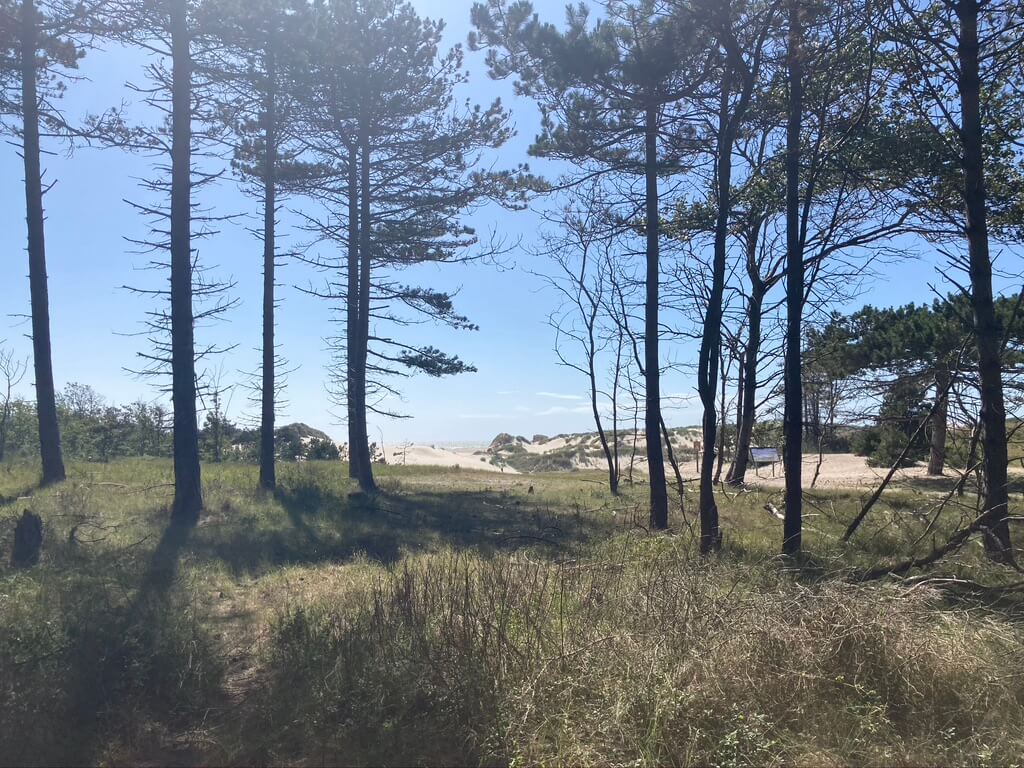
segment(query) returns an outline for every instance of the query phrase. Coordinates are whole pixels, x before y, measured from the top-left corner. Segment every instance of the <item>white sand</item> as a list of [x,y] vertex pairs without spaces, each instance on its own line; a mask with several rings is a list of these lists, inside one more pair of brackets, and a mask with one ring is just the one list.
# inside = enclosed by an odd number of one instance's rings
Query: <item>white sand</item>
[[[458,466],[463,469],[502,472],[501,468],[490,463],[490,454],[476,455],[474,450],[442,447],[418,444],[412,444],[407,446],[401,445],[387,447],[387,460],[390,465],[425,466],[433,466],[449,468]],[[517,474],[510,466],[504,469],[505,474]]]
[[[502,468],[491,463],[492,453],[477,453],[480,449],[421,444],[388,446],[387,463],[394,465],[452,467],[497,473],[518,474],[511,466]],[[865,458],[851,454],[826,454],[823,458],[821,469],[815,488],[873,488],[886,476],[887,468],[871,468]],[[561,450],[568,446],[593,443],[595,449],[600,446],[592,435],[578,438],[556,438],[540,444],[520,443],[530,454],[541,454]],[[775,468],[775,478],[770,467],[762,467],[755,473],[752,467],[748,472],[747,481],[749,485],[767,488],[784,488],[783,468],[778,464]],[[928,477],[924,464],[898,471],[892,481],[892,488],[908,481],[939,480]],[[697,466],[691,451],[677,456],[682,474],[686,480],[697,479]],[[803,486],[809,488],[818,460],[817,454],[805,454],[803,461]],[[646,474],[646,459],[641,436],[638,441],[633,467],[635,473]],[[606,467],[602,457],[588,459],[580,468],[602,470]],[[625,475],[629,463],[630,451],[626,449],[620,452],[620,469]],[[953,481],[960,476],[954,468],[948,468],[945,476]],[[723,474],[728,471],[728,459],[723,468]],[[671,479],[671,469],[667,467]]]
[[[850,454],[826,454],[823,458],[819,476],[815,488],[874,488],[888,475],[889,467],[870,467],[866,458]],[[897,487],[905,481],[930,479],[941,482],[940,478],[929,478],[925,463],[915,466],[898,470],[891,482],[891,487]],[[747,479],[762,487],[777,488],[784,487],[784,479],[780,465],[776,465],[776,477],[771,478],[771,469],[766,467],[759,470],[760,477],[754,477],[751,472]],[[803,458],[802,477],[802,486],[809,487],[813,478],[818,461],[817,454],[805,454]],[[955,480],[960,477],[955,468],[950,467],[945,471],[945,477]]]

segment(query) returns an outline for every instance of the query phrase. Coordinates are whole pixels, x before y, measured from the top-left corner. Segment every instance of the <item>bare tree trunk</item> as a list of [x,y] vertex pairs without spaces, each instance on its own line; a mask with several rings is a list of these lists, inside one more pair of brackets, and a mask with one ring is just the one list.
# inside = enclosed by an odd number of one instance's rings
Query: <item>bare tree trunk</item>
[[191,223],[191,57],[186,0],[174,0],[169,5],[172,58],[172,150],[171,223],[171,314],[173,430],[175,491],[171,520],[180,524],[196,524],[203,506],[198,441],[192,278]]
[[936,396],[936,408],[932,422],[932,433],[930,445],[930,454],[928,466],[928,475],[937,476],[943,475],[945,466],[948,423],[948,396],[950,373],[945,367],[940,367],[936,372],[935,378]]
[[614,496],[619,494],[619,481],[616,463],[616,458],[609,443],[600,413],[598,399],[599,394],[597,382],[596,367],[596,347],[594,325],[596,320],[597,306],[595,305],[588,322],[588,376],[590,387],[590,403],[595,424],[601,446],[606,459],[609,479],[609,489]]
[[785,402],[784,411],[785,510],[783,552],[790,555],[798,555],[802,547],[802,416],[803,412],[801,364],[802,321],[804,283],[804,271],[800,208],[800,138],[803,106],[802,57],[803,35],[800,0],[788,0],[788,30],[787,63],[789,85],[786,163],[786,215],[787,221],[786,294],[787,318],[784,375]]
[[356,478],[362,491],[373,494],[377,489],[372,470],[372,458],[370,454],[367,423],[367,382],[370,298],[370,282],[372,255],[371,228],[371,214],[370,151],[368,129],[364,121],[360,138],[361,168],[361,206],[359,241],[359,318],[356,345],[357,364],[355,372],[356,441],[350,449],[350,455],[355,451],[359,455],[357,467],[358,473]]
[[717,550],[720,545],[719,515],[714,493],[715,451],[717,439],[718,418],[716,407],[720,362],[721,332],[728,232],[730,211],[733,133],[728,113],[729,101],[729,88],[723,84],[718,127],[716,189],[718,211],[715,230],[711,291],[705,316],[698,367],[698,390],[703,407],[703,448],[699,483],[700,493],[700,551],[705,553]]
[[620,459],[620,440],[618,398],[621,380],[624,336],[622,328],[617,328],[617,336],[616,359],[612,385],[611,400],[613,459],[613,470],[615,478],[615,492],[617,495],[621,476]]
[[815,488],[820,475],[821,469],[823,465],[824,453],[824,449],[823,438],[818,440],[817,447],[817,457],[814,472],[810,484],[810,488]]
[[650,488],[650,524],[653,529],[666,529],[668,525],[668,495],[660,431],[661,417],[660,393],[659,316],[659,293],[660,269],[658,163],[657,157],[658,107],[653,105],[647,108],[645,118],[646,239],[645,369],[646,397],[645,421],[648,473]]
[[[745,374],[745,351],[740,351],[737,361],[737,394],[735,402],[735,426],[737,441],[742,424],[744,406]],[[728,472],[726,474],[726,482],[731,482],[732,473],[736,463],[734,454],[732,458]]]
[[13,360],[13,355],[9,356],[0,350],[0,373],[3,377],[4,393],[3,405],[0,409],[0,464],[4,461],[6,454],[7,437],[12,413],[12,405],[13,389],[16,379],[20,380],[17,371],[19,370]]
[[965,232],[968,243],[971,284],[971,296],[979,361],[983,458],[985,473],[984,503],[986,551],[996,556],[1013,556],[1008,522],[1007,464],[1008,460],[1005,405],[1003,396],[1001,341],[994,305],[992,283],[992,265],[989,250],[983,152],[983,133],[980,105],[978,19],[980,4],[977,0],[958,0],[955,9],[961,26],[958,48],[962,126],[965,215]]
[[628,468],[628,482],[632,485],[634,481],[634,471],[637,455],[637,446],[639,431],[639,400],[632,377],[627,377],[627,381],[631,398],[633,403],[632,416],[631,447]]
[[669,464],[673,471],[676,480],[680,503],[680,509],[685,515],[685,484],[671,441],[671,436],[663,417],[661,423],[662,436],[664,440],[666,454]]
[[264,198],[264,221],[262,367],[260,464],[259,483],[265,489],[273,491],[276,487],[275,445],[275,402],[276,396],[275,311],[276,225],[276,175],[277,159],[276,68],[272,42],[267,45],[266,71],[267,83],[263,118],[265,123]]
[[726,443],[726,426],[727,386],[731,364],[731,363],[723,369],[720,377],[719,412],[721,415],[721,420],[718,437],[716,464],[714,479],[715,485],[720,482],[724,462]]
[[360,442],[360,419],[357,394],[359,361],[360,296],[359,251],[360,236],[359,223],[359,165],[358,146],[354,143],[349,147],[348,212],[347,293],[346,316],[346,397],[349,452],[349,477],[356,480],[360,479],[363,451],[356,449]]
[[761,328],[764,294],[764,284],[758,279],[753,285],[748,311],[748,340],[744,354],[742,380],[742,414],[739,425],[733,465],[728,477],[730,484],[737,486],[743,485],[749,462],[749,454],[756,417],[757,367],[761,341]]
[[52,363],[49,306],[45,249],[44,220],[37,83],[38,22],[34,0],[22,0],[22,36],[21,40],[23,139],[31,312],[35,383],[43,486],[65,480],[65,473],[56,405],[56,397]]

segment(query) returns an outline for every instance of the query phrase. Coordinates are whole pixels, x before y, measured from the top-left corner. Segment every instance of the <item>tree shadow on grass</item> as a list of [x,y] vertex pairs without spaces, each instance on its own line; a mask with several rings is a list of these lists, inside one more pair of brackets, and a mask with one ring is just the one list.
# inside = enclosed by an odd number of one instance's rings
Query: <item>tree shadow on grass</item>
[[137,606],[144,606],[151,601],[163,597],[169,591],[177,576],[181,555],[193,533],[193,527],[172,522],[164,531],[151,557],[137,593]]
[[395,563],[403,554],[452,547],[490,553],[532,547],[556,555],[611,527],[593,516],[566,512],[504,492],[465,490],[426,491],[417,489],[371,494],[349,494],[308,483],[280,488],[274,495],[285,515],[284,520],[252,517],[253,525],[233,524],[201,526],[187,548],[198,560],[219,560],[235,574],[252,574],[272,567],[329,562],[345,562],[360,554],[383,564]]

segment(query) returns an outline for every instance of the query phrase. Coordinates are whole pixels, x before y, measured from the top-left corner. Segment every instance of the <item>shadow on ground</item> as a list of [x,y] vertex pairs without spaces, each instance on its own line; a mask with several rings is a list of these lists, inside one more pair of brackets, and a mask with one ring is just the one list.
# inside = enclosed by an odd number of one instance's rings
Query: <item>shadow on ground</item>
[[535,546],[555,555],[609,528],[593,516],[557,510],[546,504],[499,491],[438,490],[405,489],[368,495],[324,488],[315,484],[296,484],[280,488],[273,496],[284,515],[266,514],[247,516],[244,510],[229,509],[208,514],[184,549],[197,560],[216,560],[224,563],[234,574],[252,574],[279,566],[347,561],[359,554],[385,564],[395,563],[403,554],[446,547],[470,548],[487,553]]

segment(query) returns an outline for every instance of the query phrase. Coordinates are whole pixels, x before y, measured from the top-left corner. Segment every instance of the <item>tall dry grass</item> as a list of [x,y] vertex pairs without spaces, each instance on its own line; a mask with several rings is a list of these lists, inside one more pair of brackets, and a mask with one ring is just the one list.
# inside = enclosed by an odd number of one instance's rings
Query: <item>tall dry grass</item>
[[[627,488],[625,497],[609,498],[599,475],[503,476],[386,467],[386,492],[375,499],[349,498],[350,483],[336,464],[284,465],[279,495],[258,493],[254,467],[221,465],[205,472],[208,511],[199,527],[178,541],[167,530],[168,463],[137,461],[72,467],[72,480],[60,487],[24,493],[25,472],[0,469],[0,541],[9,541],[17,514],[28,507],[45,518],[43,562],[25,573],[0,562],[0,764],[392,764],[1013,765],[1024,750],[1020,596],[1002,614],[976,596],[956,603],[925,586],[854,585],[857,570],[903,557],[924,526],[916,514],[935,500],[925,493],[890,492],[848,548],[836,541],[861,500],[838,491],[816,495],[807,538],[809,556],[798,573],[770,555],[778,549],[778,522],[763,512],[768,492],[722,497],[726,549],[710,563],[694,556],[685,524],[672,536],[650,536],[633,528],[643,509],[643,488]],[[985,560],[981,546],[971,545],[932,574],[1004,586],[1018,576]],[[956,521],[939,520],[939,540]]]
[[586,561],[551,563],[515,556],[485,558],[453,553],[417,556],[361,585],[361,598],[294,607],[278,619],[264,657],[269,680],[255,746],[263,758],[286,760],[305,754],[330,763],[673,765],[1016,764],[1024,752],[1024,637],[1017,628],[991,617],[939,609],[939,596],[925,588],[906,590],[828,580],[806,585],[780,572],[777,564],[703,563],[669,541],[638,541],[624,537]]

